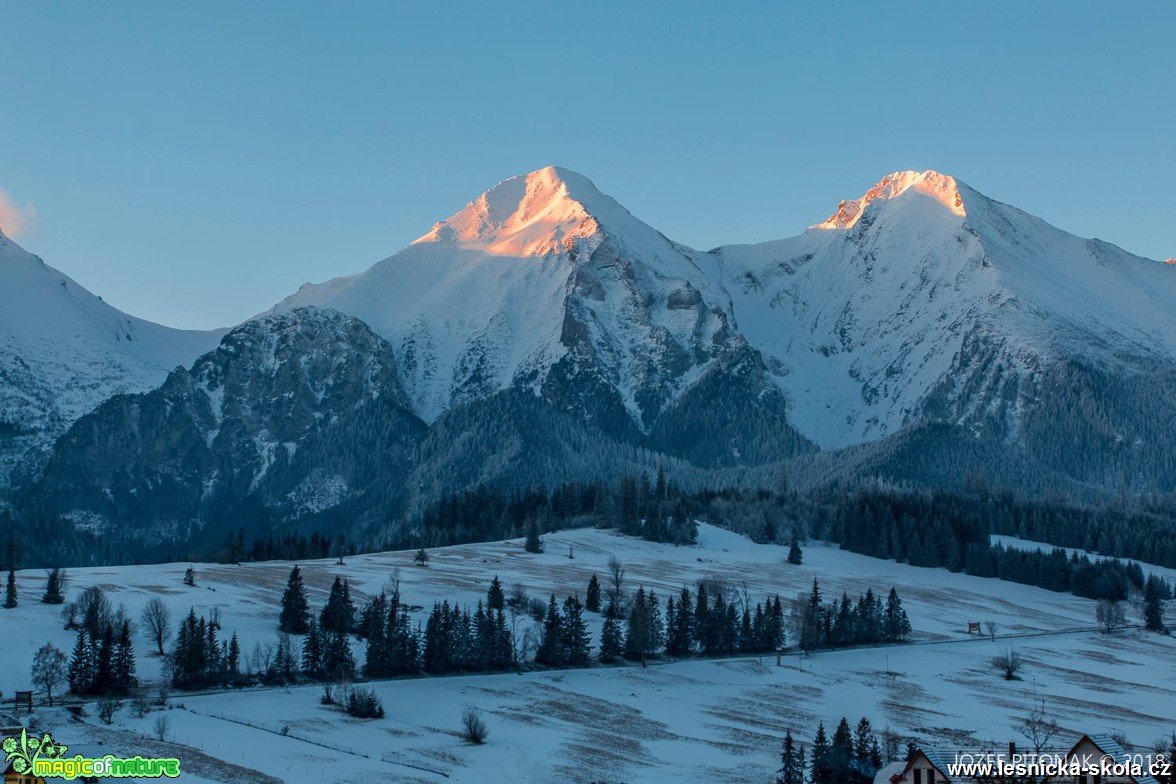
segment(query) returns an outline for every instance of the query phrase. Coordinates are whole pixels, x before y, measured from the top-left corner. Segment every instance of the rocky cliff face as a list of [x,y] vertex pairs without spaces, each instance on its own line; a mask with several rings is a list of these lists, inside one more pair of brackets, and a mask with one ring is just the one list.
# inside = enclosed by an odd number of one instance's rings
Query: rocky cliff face
[[12,483],[34,478],[44,464],[53,443],[75,420],[114,394],[145,391],[158,386],[176,366],[190,364],[197,356],[214,347],[224,331],[205,332],[176,330],[129,316],[114,308],[0,233],[0,507]]
[[115,396],[78,421],[60,441],[44,475],[29,497],[36,514],[62,518],[106,542],[133,541],[161,548],[199,540],[205,547],[219,546],[227,533],[243,526],[260,535],[272,526],[323,525],[345,518],[349,528],[399,512],[400,488],[425,427],[405,408],[406,400],[390,346],[361,322],[332,311],[299,309],[244,324],[226,335],[219,346],[187,368],[175,369],[160,388],[144,394]]

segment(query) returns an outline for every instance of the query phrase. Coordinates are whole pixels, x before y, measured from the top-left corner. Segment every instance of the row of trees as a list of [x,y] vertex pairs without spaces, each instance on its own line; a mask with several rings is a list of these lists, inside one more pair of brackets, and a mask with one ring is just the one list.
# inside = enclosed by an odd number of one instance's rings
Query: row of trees
[[181,622],[176,635],[176,644],[171,658],[172,680],[174,686],[183,689],[191,689],[221,686],[241,685],[241,652],[235,631],[227,641],[220,640],[218,634],[219,624],[197,615],[193,607]]
[[[300,568],[292,567],[282,601],[278,629],[284,635],[303,633],[300,676],[316,680],[346,680],[361,672],[369,678],[421,673],[490,672],[520,667],[532,654],[537,665],[553,667],[587,665],[593,654],[585,612],[600,612],[604,617],[597,655],[600,662],[641,661],[664,652],[669,656],[755,654],[782,649],[787,636],[784,604],[778,595],[755,603],[723,581],[700,581],[693,592],[687,587],[665,601],[641,585],[633,593],[626,587],[624,566],[613,557],[605,583],[594,573],[587,586],[587,603],[572,594],[561,601],[553,594],[546,602],[528,599],[522,586],[514,586],[509,597],[497,575],[491,580],[484,599],[472,609],[443,601],[435,603],[423,627],[412,622],[410,610],[400,599],[398,574],[394,574],[384,590],[357,611],[347,581],[337,576],[317,620],[312,617]],[[798,642],[807,648],[904,641],[910,633],[910,623],[893,587],[885,607],[870,589],[854,603],[846,596],[825,604],[816,580],[810,593],[797,600],[791,614]],[[367,641],[364,664],[358,667],[351,645],[352,637]],[[540,625],[518,633],[518,620],[529,615]]]
[[772,597],[754,606],[744,597],[742,602],[737,602],[725,585],[713,582],[699,582],[694,596],[685,586],[681,591],[676,604],[672,596],[667,602],[667,617],[666,652],[671,655],[681,656],[696,652],[707,654],[762,653],[779,649],[785,641],[784,612],[779,596]]
[[[1176,545],[1176,506],[1158,499],[1130,509],[1125,503],[1092,508],[1063,502],[1020,500],[1009,494],[992,495],[983,490],[967,492],[901,490],[877,485],[849,491],[820,490],[804,496],[788,490],[783,476],[779,493],[731,489],[697,492],[687,500],[700,518],[716,520],[759,541],[789,543],[801,529],[810,536],[838,543],[844,549],[879,558],[892,559],[923,567],[945,567],[952,571],[1007,580],[1095,599],[1120,601],[1147,590],[1145,572],[1138,562],[1120,560],[1114,556],[1138,557],[1162,565],[1169,562],[1168,548]],[[989,544],[993,532],[1013,534],[1058,546],[1042,552]],[[1101,554],[1100,558],[1068,553],[1062,547],[1085,547]],[[1152,591],[1167,598],[1173,595],[1172,585],[1164,581]]]
[[806,754],[805,744],[796,742],[790,730],[786,733],[781,753],[781,765],[775,784],[872,784],[877,773],[887,761],[869,720],[863,717],[852,730],[846,718],[842,716],[830,739],[823,722],[818,727],[810,752]]
[[126,694],[137,685],[136,664],[130,621],[122,607],[114,608],[100,587],[86,588],[67,617],[80,618],[80,622],[74,620],[73,627],[77,629],[77,636],[68,667],[67,676],[71,691],[79,695]]
[[846,593],[831,602],[824,601],[818,581],[815,577],[808,595],[802,594],[795,602],[795,623],[799,644],[806,652],[818,647],[843,647],[848,645],[904,642],[911,634],[911,624],[895,587],[891,587],[885,606],[870,589],[854,602]]

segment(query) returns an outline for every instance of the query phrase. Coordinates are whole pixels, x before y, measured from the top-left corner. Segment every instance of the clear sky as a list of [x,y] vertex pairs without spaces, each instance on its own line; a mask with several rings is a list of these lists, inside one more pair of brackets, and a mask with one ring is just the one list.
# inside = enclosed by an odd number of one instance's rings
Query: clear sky
[[1175,256],[1176,2],[806,3],[582,2],[578,3],[18,2],[0,4],[0,222],[24,224],[16,240],[111,303],[135,315],[185,328],[231,325],[265,309],[301,284],[359,271],[394,252],[503,178],[554,163],[584,173],[643,220],[679,241],[699,248],[793,236],[893,170],[935,168],[1081,236],[1097,236],[1152,259]]

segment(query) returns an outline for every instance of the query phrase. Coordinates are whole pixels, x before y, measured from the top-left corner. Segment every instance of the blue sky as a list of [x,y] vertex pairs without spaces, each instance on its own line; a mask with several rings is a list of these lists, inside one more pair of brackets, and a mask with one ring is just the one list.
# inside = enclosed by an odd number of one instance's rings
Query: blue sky
[[554,163],[582,172],[644,220],[676,240],[701,248],[794,235],[892,170],[936,168],[1081,236],[1097,236],[1154,259],[1176,255],[1173,131],[1176,126],[1176,3],[1040,2],[1026,3],[573,3],[3,3],[0,33],[0,189],[30,220],[17,241],[113,304],[136,315],[184,328],[231,325],[265,309],[302,283],[357,272],[399,249],[504,177]]

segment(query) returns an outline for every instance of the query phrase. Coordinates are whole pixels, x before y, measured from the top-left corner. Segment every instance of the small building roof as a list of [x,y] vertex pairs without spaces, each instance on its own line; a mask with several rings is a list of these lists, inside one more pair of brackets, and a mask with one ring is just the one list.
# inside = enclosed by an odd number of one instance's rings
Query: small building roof
[[[1088,742],[1105,755],[1112,757],[1117,763],[1126,764],[1136,761],[1138,758],[1128,753],[1121,744],[1108,734],[1082,735],[1065,755],[1067,758],[1073,756],[1084,743]],[[1153,777],[1146,773],[1138,777],[1131,777],[1139,784],[1159,784]],[[1054,780],[1053,777],[1047,777],[1043,783]]]
[[882,767],[876,774],[874,778],[874,784],[890,784],[893,777],[901,777],[905,771],[908,763],[902,762],[892,762]]

